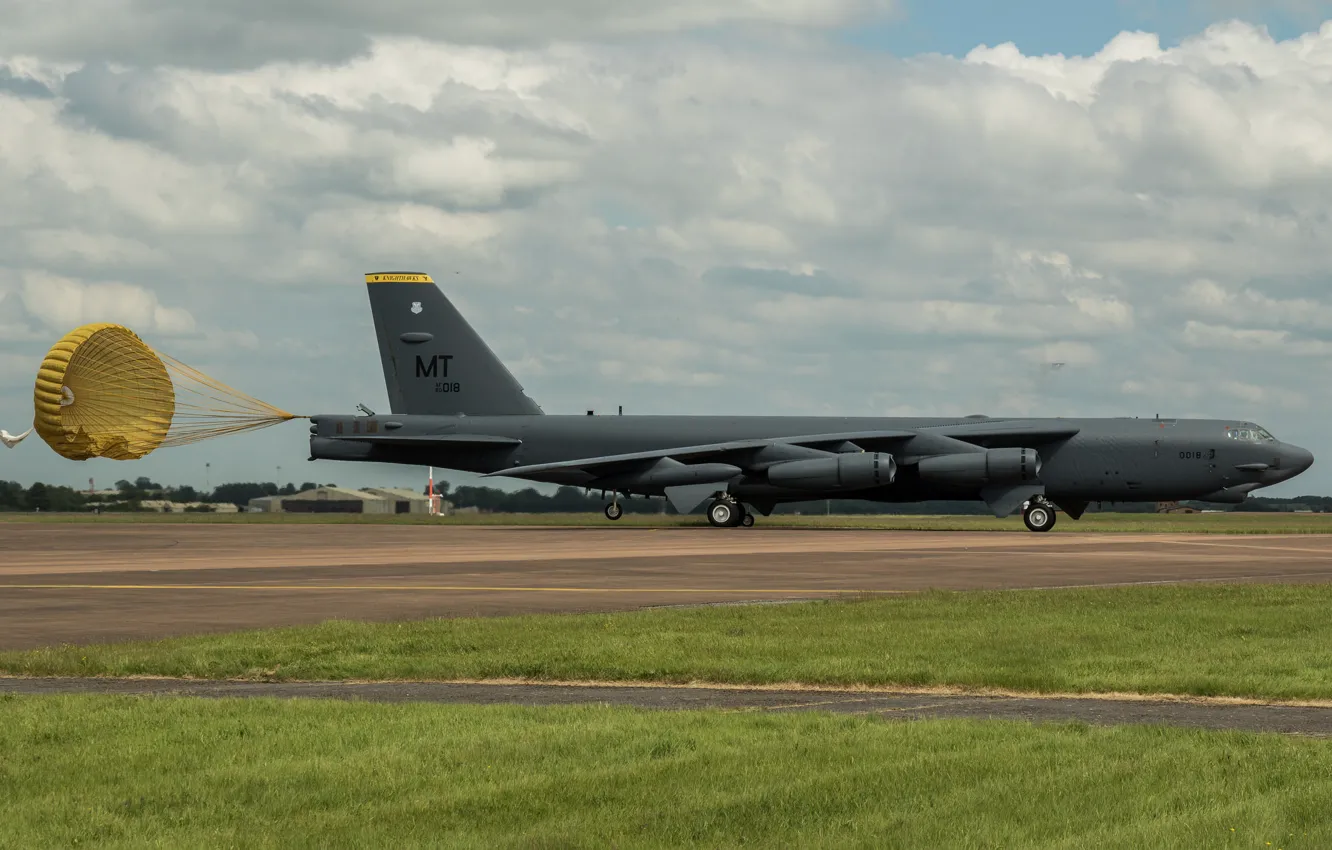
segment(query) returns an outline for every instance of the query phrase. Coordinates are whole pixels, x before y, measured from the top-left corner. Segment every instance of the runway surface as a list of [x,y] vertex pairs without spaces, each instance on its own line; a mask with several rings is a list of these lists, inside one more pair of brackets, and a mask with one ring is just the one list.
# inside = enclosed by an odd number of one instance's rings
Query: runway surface
[[960,718],[1013,720],[1033,722],[1081,722],[1100,725],[1149,724],[1208,729],[1332,736],[1332,707],[1291,705],[1240,704],[1209,701],[1134,700],[1069,697],[1058,698],[921,694],[823,690],[761,690],[687,687],[550,685],[467,683],[318,683],[209,682],[156,679],[0,679],[0,694],[85,694],[206,697],[211,698],[246,697],[339,699],[394,703],[415,702],[522,706],[603,705],[662,710],[712,710],[771,713],[813,711],[879,716],[888,719]]
[[964,533],[767,529],[546,528],[356,525],[13,524],[0,525],[0,649],[145,638],[317,622],[333,618],[383,620],[564,611],[604,611],[648,606],[835,597],[849,594],[908,592],[926,589],[1025,588],[1216,581],[1322,582],[1332,579],[1332,536]]

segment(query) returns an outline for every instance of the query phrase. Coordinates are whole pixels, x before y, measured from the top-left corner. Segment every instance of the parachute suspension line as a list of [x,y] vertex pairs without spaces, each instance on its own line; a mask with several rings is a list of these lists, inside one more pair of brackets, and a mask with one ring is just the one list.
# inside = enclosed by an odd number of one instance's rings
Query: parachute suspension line
[[175,411],[170,430],[161,444],[165,447],[182,446],[221,436],[263,429],[300,417],[241,392],[168,355],[156,352],[166,367],[176,391]]

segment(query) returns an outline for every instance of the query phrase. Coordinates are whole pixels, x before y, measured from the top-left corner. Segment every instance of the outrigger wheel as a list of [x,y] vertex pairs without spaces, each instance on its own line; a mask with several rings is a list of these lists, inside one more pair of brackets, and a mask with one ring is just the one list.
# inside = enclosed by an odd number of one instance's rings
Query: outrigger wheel
[[1034,532],[1049,532],[1056,524],[1056,514],[1052,505],[1043,499],[1035,499],[1027,504],[1023,513],[1023,518],[1028,529]]
[[605,507],[605,516],[610,520],[617,520],[621,518],[623,514],[623,510],[617,501],[613,501]]

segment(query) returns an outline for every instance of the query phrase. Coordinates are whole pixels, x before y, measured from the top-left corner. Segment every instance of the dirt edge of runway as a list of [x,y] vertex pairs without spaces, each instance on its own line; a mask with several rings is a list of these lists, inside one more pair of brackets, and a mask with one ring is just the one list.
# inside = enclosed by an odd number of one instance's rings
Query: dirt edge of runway
[[1137,725],[1332,738],[1332,706],[1318,705],[1119,694],[1091,696],[1013,695],[951,692],[947,689],[831,690],[806,686],[796,688],[690,685],[654,685],[647,683],[561,683],[504,680],[483,682],[291,682],[149,678],[0,678],[0,695],[231,699],[334,700],[389,704],[438,704],[537,708],[604,707],[656,711],[712,711],[772,714],[818,712],[896,720],[935,720],[1014,721],[1030,723],[1081,723],[1105,727]]
[[583,689],[685,691],[691,690],[766,693],[800,693],[835,695],[929,696],[1037,700],[1078,700],[1135,703],[1169,703],[1205,706],[1240,706],[1306,708],[1332,708],[1332,700],[1290,700],[1235,696],[1213,696],[1158,693],[1112,692],[1040,692],[995,688],[971,688],[956,686],[858,685],[833,686],[794,682],[759,684],[743,684],[702,681],[678,682],[643,680],[627,681],[605,680],[556,680],[509,678],[467,679],[354,679],[320,680],[266,678],[197,678],[147,675],[70,677],[66,676],[25,676],[0,673],[0,682],[76,682],[86,685],[89,693],[97,693],[99,684],[114,688],[116,683],[136,682],[191,685],[311,685],[326,687],[441,685]]

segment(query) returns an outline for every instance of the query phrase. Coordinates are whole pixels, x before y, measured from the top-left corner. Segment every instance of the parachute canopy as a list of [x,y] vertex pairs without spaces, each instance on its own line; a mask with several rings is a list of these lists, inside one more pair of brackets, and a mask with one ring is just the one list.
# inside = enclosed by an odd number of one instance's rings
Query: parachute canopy
[[175,404],[174,386],[161,359],[129,329],[115,325],[93,323],[70,332],[51,349],[40,367],[35,389],[36,431],[56,452],[74,461],[97,457],[127,460],[143,457],[161,445],[171,427]]
[[217,436],[271,426],[297,417],[232,389],[167,356],[153,350],[128,328],[112,324],[91,324],[70,332],[49,351],[39,371],[34,392],[36,415],[34,429],[57,453],[74,461],[102,457],[125,461],[140,458],[163,446],[184,445]]

